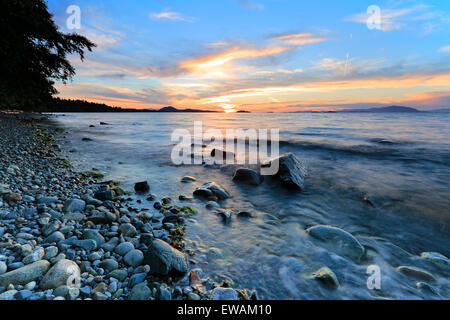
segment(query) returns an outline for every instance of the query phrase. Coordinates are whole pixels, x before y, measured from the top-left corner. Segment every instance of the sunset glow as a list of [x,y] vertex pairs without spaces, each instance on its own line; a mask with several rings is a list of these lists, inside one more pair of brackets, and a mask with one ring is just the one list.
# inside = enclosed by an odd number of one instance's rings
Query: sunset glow
[[[158,108],[170,105],[179,108],[201,108],[211,110],[264,112],[268,111],[333,110],[363,105],[406,104],[423,110],[447,107],[450,100],[450,57],[449,42],[450,18],[447,14],[450,4],[424,4],[411,1],[409,5],[387,1],[379,4],[383,12],[381,30],[370,30],[366,25],[366,8],[371,4],[354,1],[343,4],[331,2],[327,5],[327,15],[320,15],[322,4],[301,4],[296,1],[275,2],[266,0],[255,7],[244,6],[238,1],[200,1],[164,7],[157,3],[141,3],[128,6],[124,15],[122,2],[114,1],[95,6],[89,1],[79,1],[83,12],[83,23],[80,31],[99,45],[83,62],[73,59],[78,74],[72,83],[57,86],[61,97],[84,99],[116,106],[134,108]],[[65,7],[56,0],[51,0],[49,6],[61,28],[65,28]],[[225,19],[227,15],[233,18],[234,24]]]

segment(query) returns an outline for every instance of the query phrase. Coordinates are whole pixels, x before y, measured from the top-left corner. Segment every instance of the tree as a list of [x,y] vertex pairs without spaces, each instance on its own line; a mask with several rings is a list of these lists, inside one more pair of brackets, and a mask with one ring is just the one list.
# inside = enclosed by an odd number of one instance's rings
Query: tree
[[75,70],[66,57],[71,54],[78,54],[83,61],[85,49],[91,51],[96,45],[84,37],[76,33],[66,34],[60,32],[53,19],[44,0],[0,0],[1,5],[0,28],[3,32],[0,36],[0,109],[39,110],[57,91],[54,86],[56,80],[66,83],[75,75]]

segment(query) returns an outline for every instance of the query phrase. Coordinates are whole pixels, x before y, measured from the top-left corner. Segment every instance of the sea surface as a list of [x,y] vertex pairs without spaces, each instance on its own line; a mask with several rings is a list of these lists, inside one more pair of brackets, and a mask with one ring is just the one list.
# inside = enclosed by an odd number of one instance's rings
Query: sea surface
[[[188,203],[200,212],[187,222],[187,247],[196,251],[192,268],[202,268],[204,277],[215,280],[232,279],[236,287],[256,289],[260,298],[269,299],[415,299],[450,298],[450,271],[436,266],[419,258],[422,252],[436,251],[450,258],[450,113],[389,113],[379,114],[307,113],[254,114],[190,113],[93,113],[89,114],[56,114],[56,122],[67,130],[64,144],[72,162],[81,170],[97,169],[107,174],[106,179],[119,180],[124,188],[132,190],[135,182],[149,180],[152,192],[162,199],[165,195],[177,200],[179,195],[191,196],[194,189],[205,182],[214,181],[224,186],[233,197],[221,203],[222,208],[254,212],[254,218],[245,219],[234,216],[229,224],[225,224],[220,216],[206,209],[204,202],[196,199]],[[308,172],[303,193],[288,191],[268,179],[259,187],[234,184],[229,170],[199,165],[173,165],[170,154],[176,143],[170,140],[174,129],[194,130],[194,121],[202,121],[204,128],[229,129],[280,129],[280,153],[292,152],[305,163]],[[366,254],[360,263],[356,263],[340,255],[324,243],[310,237],[304,229],[317,224],[337,226],[355,235],[366,248]],[[421,291],[416,288],[417,280],[399,273],[396,268],[402,265],[419,267],[432,273],[438,280],[433,285],[436,293]],[[325,266],[335,271],[341,285],[338,290],[331,290],[310,277],[311,273]],[[381,290],[370,290],[367,285],[368,265],[379,265],[381,273]],[[199,180],[191,184],[182,184],[179,179],[187,175],[194,176]],[[141,206],[156,210],[144,200]],[[82,138],[93,139],[86,143]]]

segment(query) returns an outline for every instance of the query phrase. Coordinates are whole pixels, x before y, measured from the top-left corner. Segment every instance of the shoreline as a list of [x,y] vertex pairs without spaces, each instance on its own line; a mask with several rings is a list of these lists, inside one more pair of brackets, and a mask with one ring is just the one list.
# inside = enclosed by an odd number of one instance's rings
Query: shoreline
[[[172,206],[169,198],[163,196],[161,204],[149,194],[149,205],[160,211],[141,210],[131,207],[129,193],[113,181],[104,182],[99,172],[77,172],[63,155],[63,150],[54,140],[63,130],[57,126],[46,128],[39,124],[50,119],[47,115],[19,114],[0,114],[2,145],[0,169],[0,300],[156,300],[255,299],[257,295],[247,290],[231,289],[229,283],[215,283],[208,279],[200,280],[201,270],[190,270],[188,258],[193,253],[184,251],[184,218],[196,213],[188,207]],[[169,231],[169,236],[162,240],[157,237],[161,230]],[[145,185],[142,191],[147,192]]]

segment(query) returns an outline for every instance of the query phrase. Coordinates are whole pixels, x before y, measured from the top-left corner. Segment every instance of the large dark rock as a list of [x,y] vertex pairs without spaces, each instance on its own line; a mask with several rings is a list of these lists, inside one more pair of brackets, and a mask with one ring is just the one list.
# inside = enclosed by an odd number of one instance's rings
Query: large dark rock
[[142,181],[144,182],[139,182],[135,184],[135,188],[134,186],[136,192],[146,192],[150,191],[150,186],[148,182],[146,181]]
[[165,276],[169,275],[174,276],[181,276],[188,272],[188,264],[187,259],[185,254],[179,251],[172,247],[167,243],[159,239],[155,239],[151,244],[144,255],[143,265],[150,265],[150,273]]
[[252,169],[246,168],[238,168],[234,173],[233,177],[233,181],[235,181],[253,185],[258,185],[262,183],[263,179],[261,175],[256,171]]
[[306,175],[306,171],[305,167],[301,161],[297,157],[291,153],[288,153],[273,159],[262,165],[262,168],[266,168],[276,166],[278,165],[278,172],[273,175],[278,178],[279,178],[282,184],[286,187],[290,189],[296,189],[300,191],[304,189],[304,180]]

